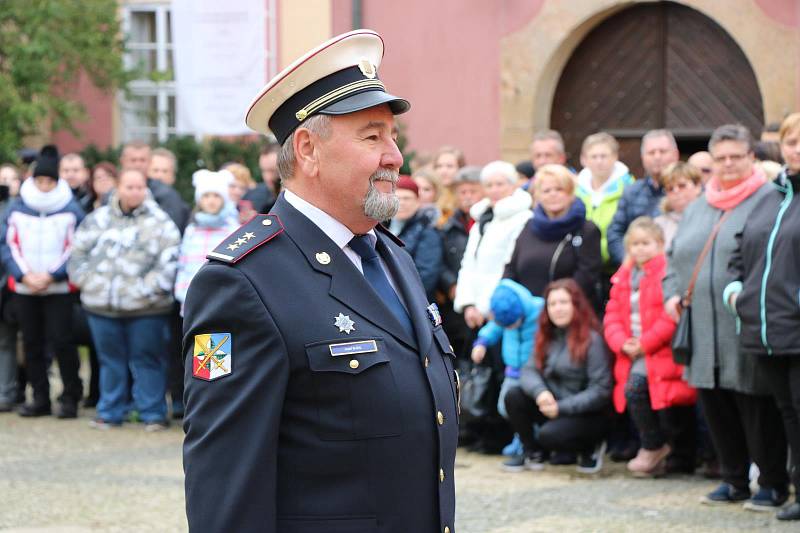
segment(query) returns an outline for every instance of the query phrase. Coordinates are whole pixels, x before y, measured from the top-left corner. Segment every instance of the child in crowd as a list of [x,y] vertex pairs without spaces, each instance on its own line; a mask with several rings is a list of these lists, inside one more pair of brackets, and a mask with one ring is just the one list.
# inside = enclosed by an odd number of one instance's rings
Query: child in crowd
[[180,248],[174,294],[181,307],[181,314],[187,291],[191,280],[206,261],[206,255],[212,250],[238,227],[237,211],[229,196],[230,184],[235,181],[233,175],[228,169],[215,172],[203,169],[196,171],[193,175],[196,208],[191,221],[184,233]]
[[[565,278],[549,283],[543,292],[547,312],[540,313],[533,354],[521,369],[518,386],[509,388],[505,396],[505,406],[509,421],[523,443],[523,452],[504,463],[503,468],[508,471],[539,470],[543,468],[547,453],[551,451],[565,451],[578,453],[578,471],[582,473],[596,473],[601,469],[609,420],[610,397],[612,384],[608,353],[599,331],[598,321],[583,291],[573,279]],[[533,425],[538,425],[538,431],[534,434]]]
[[477,338],[474,342],[471,357],[474,363],[480,364],[486,355],[487,347],[496,344],[502,340],[502,355],[505,366],[505,375],[498,401],[498,411],[504,418],[508,418],[504,401],[508,389],[519,384],[520,370],[527,361],[532,351],[538,318],[544,305],[544,299],[533,295],[523,286],[509,279],[502,279],[493,293],[490,302],[492,320],[488,322],[479,330]]
[[72,312],[74,287],[68,282],[67,269],[75,231],[84,216],[67,183],[59,177],[59,156],[55,146],[48,145],[43,148],[36,161],[33,176],[24,181],[20,189],[20,196],[11,202],[5,213],[1,231],[0,256],[8,278],[8,286],[14,294],[14,303],[23,338],[27,377],[33,389],[33,402],[21,406],[19,414],[26,417],[42,416],[51,414],[48,347],[56,357],[64,390],[59,398],[60,407],[57,414],[58,418],[77,418],[78,403],[82,397],[82,384],[78,374],[79,362],[77,348],[72,342]]
[[692,406],[696,400],[696,391],[682,379],[683,367],[673,362],[670,344],[676,325],[663,309],[662,281],[665,274],[664,235],[661,227],[648,217],[639,217],[632,222],[624,238],[627,259],[612,278],[612,286],[604,320],[604,332],[607,343],[616,356],[614,368],[615,385],[613,399],[616,410],[621,413],[627,408],[640,434],[641,447],[636,457],[628,462],[628,468],[635,476],[644,477],[664,474],[666,465],[666,459],[672,450],[670,442],[679,430],[672,415],[680,415],[679,411],[670,409],[677,406]]

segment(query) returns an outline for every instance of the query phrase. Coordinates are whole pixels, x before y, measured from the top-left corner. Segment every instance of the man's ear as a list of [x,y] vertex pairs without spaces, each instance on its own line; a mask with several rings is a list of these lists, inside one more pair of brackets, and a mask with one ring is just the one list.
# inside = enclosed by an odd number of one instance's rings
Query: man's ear
[[302,127],[295,130],[293,138],[293,148],[295,155],[295,160],[296,170],[307,176],[315,176],[318,172],[319,167],[318,162],[318,145],[319,139],[308,130]]

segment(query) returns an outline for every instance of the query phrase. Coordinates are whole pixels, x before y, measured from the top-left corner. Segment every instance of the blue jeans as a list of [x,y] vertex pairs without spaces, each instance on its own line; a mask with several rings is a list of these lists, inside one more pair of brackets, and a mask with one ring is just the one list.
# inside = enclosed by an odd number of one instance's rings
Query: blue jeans
[[[100,367],[100,396],[97,406],[97,417],[112,423],[122,422],[130,407],[128,402],[131,391],[135,408],[144,423],[166,420],[167,411],[165,397],[169,357],[168,343],[169,337],[169,326],[168,315],[155,315],[119,318],[105,317],[87,312],[87,317],[97,351]],[[132,391],[129,387],[129,370],[133,380]]]
[[506,376],[501,384],[501,388],[499,394],[497,406],[498,412],[504,419],[508,420],[508,415],[507,410],[505,404],[505,398],[510,388],[515,387],[519,385],[519,378],[509,377],[511,376]]

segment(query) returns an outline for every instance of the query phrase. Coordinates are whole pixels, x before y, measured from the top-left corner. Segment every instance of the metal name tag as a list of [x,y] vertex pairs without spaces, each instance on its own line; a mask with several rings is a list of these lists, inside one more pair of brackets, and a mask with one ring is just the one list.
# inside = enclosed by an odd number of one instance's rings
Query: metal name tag
[[341,343],[329,345],[331,356],[337,357],[335,356],[351,355],[367,353],[378,352],[376,340],[368,340],[366,341],[360,341],[344,343]]

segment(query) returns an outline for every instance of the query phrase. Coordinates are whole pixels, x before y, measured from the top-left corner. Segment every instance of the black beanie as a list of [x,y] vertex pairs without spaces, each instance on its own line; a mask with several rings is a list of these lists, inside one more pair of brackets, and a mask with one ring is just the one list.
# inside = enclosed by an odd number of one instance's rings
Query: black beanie
[[45,145],[41,150],[36,160],[33,175],[34,177],[39,176],[44,176],[49,177],[57,181],[59,177],[59,156],[57,147],[54,145]]

